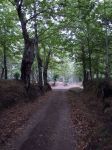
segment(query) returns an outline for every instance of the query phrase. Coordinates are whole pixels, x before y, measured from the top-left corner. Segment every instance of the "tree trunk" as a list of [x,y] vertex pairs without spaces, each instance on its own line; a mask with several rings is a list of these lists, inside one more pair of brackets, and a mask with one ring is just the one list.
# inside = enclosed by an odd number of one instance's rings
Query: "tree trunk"
[[39,79],[38,83],[40,88],[43,88],[43,74],[42,65],[42,61],[40,57],[39,52],[37,55],[38,67],[39,75]]
[[104,0],[104,7],[105,21],[105,77],[107,80],[110,76],[110,72],[109,61],[109,50],[108,37],[108,27],[107,14],[106,5],[106,1]]
[[46,67],[45,66],[43,73],[44,85],[44,86],[47,85],[48,81],[47,80],[47,72],[48,68]]
[[82,44],[81,48],[82,54],[82,60],[83,74],[83,84],[85,88],[85,84],[87,80],[86,66],[86,60],[85,55],[84,46]]
[[[40,88],[43,92],[43,75],[42,64],[42,60],[40,56],[40,53],[38,47],[38,42],[37,29],[37,22],[36,18],[34,18],[34,22],[35,22],[34,26],[35,32],[35,40],[37,52],[37,56],[38,68],[39,76],[38,80],[39,78],[38,83]],[[34,15],[36,15],[36,1],[34,1]]]
[[88,56],[89,63],[88,61],[89,65],[89,73],[88,71],[89,75],[88,73],[89,77],[89,80],[92,80],[92,64],[91,57],[92,53],[90,45],[90,30],[89,32],[90,28],[89,30],[90,26],[89,28],[89,23],[85,23],[87,24],[87,42],[88,52],[89,58]]
[[[99,73],[100,75],[99,69],[99,65],[97,65],[95,71],[96,75],[96,79],[99,80]],[[98,59],[100,58],[97,58],[96,64],[99,63]]]
[[92,80],[92,69],[91,56],[91,52],[89,44],[89,40],[88,42],[88,47],[89,59],[89,79]]
[[105,40],[105,54],[106,52],[105,57],[105,65],[106,63],[105,68],[105,78],[108,79],[110,75],[109,66],[109,54],[108,41],[108,34],[107,21],[106,22],[106,27]]
[[50,59],[51,50],[49,50],[48,55],[47,55],[44,67],[43,75],[44,81],[44,85],[48,85],[47,75],[48,67]]
[[22,8],[22,4],[23,0],[15,0],[16,6],[17,11],[19,19],[21,24],[23,37],[24,39],[24,50],[21,66],[21,79],[26,83],[27,87],[29,87],[30,81],[31,68],[35,57],[35,39],[30,39],[29,37],[29,33],[28,35],[26,24],[26,20],[24,16],[24,14]]
[[35,44],[33,39],[28,39],[26,43],[25,41],[25,47],[22,61],[21,68],[21,79],[26,82],[28,80],[30,80],[31,68],[34,60],[35,54],[34,55]]
[[4,78],[7,79],[7,62],[6,49],[5,45],[4,45],[3,49],[4,59],[3,63],[4,61]]
[[97,68],[96,75],[97,81],[99,78],[99,70]]
[[4,67],[2,67],[1,78],[2,79],[3,79],[4,73]]

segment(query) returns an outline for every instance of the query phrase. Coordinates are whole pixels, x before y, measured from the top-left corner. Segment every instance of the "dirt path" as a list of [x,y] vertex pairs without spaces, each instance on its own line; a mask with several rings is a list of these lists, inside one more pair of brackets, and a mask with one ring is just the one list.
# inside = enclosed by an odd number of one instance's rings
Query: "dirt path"
[[48,97],[47,103],[40,107],[40,108],[34,116],[33,115],[30,121],[29,119],[29,124],[27,128],[24,131],[23,135],[15,140],[15,146],[9,149],[12,150],[75,150],[74,136],[73,125],[71,120],[70,111],[70,106],[67,99],[66,92],[65,90],[53,90]]

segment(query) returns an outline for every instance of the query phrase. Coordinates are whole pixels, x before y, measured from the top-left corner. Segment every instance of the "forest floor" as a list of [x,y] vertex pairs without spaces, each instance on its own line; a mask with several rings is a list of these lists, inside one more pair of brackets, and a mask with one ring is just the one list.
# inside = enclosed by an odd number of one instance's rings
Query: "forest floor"
[[[68,95],[70,102],[71,100],[72,108],[72,118],[76,132],[76,139],[77,146],[76,150],[112,150],[112,107],[106,109],[104,113],[102,110],[103,106],[103,104],[100,98],[99,100],[96,95],[96,87],[92,87],[92,86],[88,89],[84,91],[80,88],[73,88],[68,91]],[[112,101],[112,98],[109,98],[110,101]]]
[[[75,146],[75,139],[74,134],[75,134],[71,117],[71,107],[69,103],[67,98],[66,91],[64,90],[55,90],[53,91],[48,93],[40,98],[41,103],[37,102],[36,101],[31,104],[27,104],[30,106],[19,107],[18,105],[19,112],[16,107],[16,109],[11,110],[11,115],[3,113],[4,115],[9,116],[10,116],[9,120],[17,125],[18,124],[14,122],[21,122],[21,121],[17,119],[21,119],[24,121],[22,118],[24,118],[26,122],[23,122],[24,126],[20,126],[20,124],[16,127],[15,133],[18,135],[14,136],[14,134],[11,139],[6,143],[6,146],[2,145],[0,149],[3,150],[37,150],[35,149],[44,150],[74,150]],[[9,129],[13,131],[15,128],[10,126]],[[14,120],[12,120],[12,116],[14,116]],[[8,123],[6,119],[4,123]],[[30,111],[26,108],[29,107]],[[32,110],[32,116],[28,116],[31,115]],[[2,120],[5,116],[1,118]],[[28,120],[26,119],[31,118]],[[19,125],[20,127],[18,128]],[[1,127],[4,128],[6,127]]]
[[84,91],[79,85],[75,85],[75,88],[70,86],[60,86],[56,87],[52,92],[49,92],[34,101],[26,103],[18,103],[8,108],[4,109],[0,112],[0,150],[33,150],[37,149],[42,150],[74,150],[112,150],[112,108],[108,109],[104,114],[102,111],[102,105],[101,100],[96,98],[94,87],[92,90],[92,86],[89,90]]
[[8,141],[10,146],[10,140],[12,140],[14,138],[19,136],[23,132],[27,125],[27,120],[28,122],[31,117],[32,119],[33,114],[35,114],[38,110],[40,107],[40,105],[44,105],[46,103],[47,99],[47,95],[49,95],[49,91],[47,94],[39,98],[35,99],[35,101],[28,102],[26,103],[27,102],[23,103],[25,102],[18,103],[12,106],[2,110],[1,112],[0,110],[0,150],[2,150],[6,145],[6,150],[7,150]]
[[32,87],[30,93],[26,93],[26,91],[24,85],[21,81],[13,80],[0,80],[0,150],[2,149],[1,147],[5,145],[7,145],[7,143],[13,136],[18,135],[21,133],[26,125],[25,125],[27,121],[38,109],[39,105],[46,102],[46,96],[42,96],[45,97],[41,100],[40,96],[42,95],[38,87]]

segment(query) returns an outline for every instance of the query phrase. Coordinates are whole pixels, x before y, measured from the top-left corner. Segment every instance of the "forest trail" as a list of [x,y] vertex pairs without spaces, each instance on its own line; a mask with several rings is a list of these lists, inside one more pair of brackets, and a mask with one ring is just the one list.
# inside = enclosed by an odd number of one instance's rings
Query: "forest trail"
[[[37,113],[35,117],[31,119],[35,119],[36,120],[34,124],[31,125],[34,127],[29,128],[30,132],[26,130],[26,131],[23,133],[27,135],[22,135],[20,140],[17,144],[15,149],[22,150],[74,150],[75,148],[74,132],[73,125],[70,114],[70,105],[69,105],[66,93],[66,90],[53,90],[53,91],[49,93],[48,100],[47,100],[45,105],[41,107],[41,109],[37,111]],[[25,132],[29,132],[30,133],[25,133]],[[18,145],[19,142],[19,147]]]
[[38,122],[33,129],[29,135],[27,139],[22,145],[20,149],[21,150],[37,150],[35,149],[42,150],[73,150],[75,149],[74,142],[73,131],[72,127],[73,127],[70,114],[70,107],[68,103],[65,90],[55,90],[49,95],[49,99],[47,102],[44,112],[44,114],[39,113],[41,114],[37,117]]

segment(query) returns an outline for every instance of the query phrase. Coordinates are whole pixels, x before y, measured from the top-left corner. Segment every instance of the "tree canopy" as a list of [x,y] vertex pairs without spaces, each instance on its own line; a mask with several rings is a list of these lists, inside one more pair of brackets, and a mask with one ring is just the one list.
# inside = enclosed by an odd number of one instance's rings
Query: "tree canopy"
[[89,79],[90,80],[96,78],[111,77],[112,70],[111,68],[112,64],[111,60],[112,54],[112,14],[111,16],[112,8],[112,2],[109,0],[61,0],[63,1],[55,0],[1,0],[0,3],[0,69],[0,73],[1,78],[12,78],[17,71],[21,76],[22,80],[29,85],[31,81],[35,80],[36,83],[37,81],[41,87],[48,82],[47,80],[55,73],[61,76],[67,77],[69,71],[76,76],[76,74],[85,81]]

